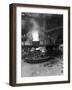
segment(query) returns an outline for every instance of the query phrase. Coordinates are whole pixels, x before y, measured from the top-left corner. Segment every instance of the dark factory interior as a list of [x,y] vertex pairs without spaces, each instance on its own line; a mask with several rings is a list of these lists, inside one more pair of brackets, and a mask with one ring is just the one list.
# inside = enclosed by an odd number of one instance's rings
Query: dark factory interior
[[[43,13],[45,14],[41,13],[22,13],[21,18],[21,52],[22,56],[21,54],[22,61],[22,63],[23,61],[22,66],[24,62],[25,63],[28,65],[38,65],[38,66],[44,63],[45,63],[44,66],[46,66],[49,64],[46,64],[51,62],[51,64],[50,64],[51,66],[53,62],[55,65],[55,61],[56,63],[57,61],[53,59],[58,58],[60,63],[61,60],[62,62],[63,48],[63,15],[61,14],[47,14]],[[62,65],[59,67],[62,69]],[[35,74],[33,75],[31,76],[33,76],[37,75]],[[37,74],[39,75],[42,73]],[[23,73],[22,76],[24,76]],[[60,71],[63,72],[62,70]]]

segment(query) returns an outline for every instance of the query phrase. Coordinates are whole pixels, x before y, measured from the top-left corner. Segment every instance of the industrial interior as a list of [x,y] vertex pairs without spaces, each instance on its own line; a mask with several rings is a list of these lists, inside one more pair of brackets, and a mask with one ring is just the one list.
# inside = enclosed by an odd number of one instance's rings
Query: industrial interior
[[21,18],[21,59],[22,57],[21,69],[22,73],[21,74],[22,77],[31,76],[46,76],[55,75],[59,75],[63,74],[63,15],[54,14],[50,14],[34,13],[22,13]]

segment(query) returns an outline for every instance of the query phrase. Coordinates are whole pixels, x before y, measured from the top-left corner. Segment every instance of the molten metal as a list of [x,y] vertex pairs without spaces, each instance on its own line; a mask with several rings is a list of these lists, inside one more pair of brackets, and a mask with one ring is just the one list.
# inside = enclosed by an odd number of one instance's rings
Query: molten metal
[[35,31],[32,31],[32,35],[33,41],[39,41],[39,32],[37,30],[33,30]]

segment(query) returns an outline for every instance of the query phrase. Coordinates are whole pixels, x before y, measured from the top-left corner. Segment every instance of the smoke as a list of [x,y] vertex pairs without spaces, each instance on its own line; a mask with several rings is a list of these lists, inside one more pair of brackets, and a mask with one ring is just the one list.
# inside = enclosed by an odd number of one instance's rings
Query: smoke
[[27,34],[27,37],[33,41],[39,41],[39,36],[40,26],[39,26],[37,21],[32,18],[30,21],[30,22],[32,25],[32,26]]

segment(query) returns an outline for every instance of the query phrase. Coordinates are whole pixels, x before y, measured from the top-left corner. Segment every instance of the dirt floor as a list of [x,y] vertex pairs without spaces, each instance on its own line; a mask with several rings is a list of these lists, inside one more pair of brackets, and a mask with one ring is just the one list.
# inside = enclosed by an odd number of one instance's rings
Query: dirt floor
[[60,57],[56,57],[47,61],[48,62],[45,62],[37,64],[30,64],[23,61],[25,60],[22,60],[21,67],[21,77],[27,77],[40,76],[51,76],[55,75],[53,76],[58,75],[62,75],[63,73],[63,57],[62,56]]

